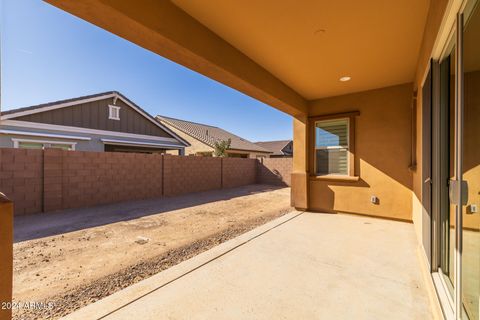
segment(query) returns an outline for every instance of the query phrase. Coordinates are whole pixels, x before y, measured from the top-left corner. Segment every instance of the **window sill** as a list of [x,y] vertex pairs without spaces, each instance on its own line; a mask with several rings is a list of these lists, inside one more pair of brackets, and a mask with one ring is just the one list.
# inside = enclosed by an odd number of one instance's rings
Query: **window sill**
[[359,181],[359,177],[357,176],[336,175],[321,175],[319,176],[315,175],[311,175],[310,178],[310,180],[317,181],[331,181],[350,182],[354,182]]

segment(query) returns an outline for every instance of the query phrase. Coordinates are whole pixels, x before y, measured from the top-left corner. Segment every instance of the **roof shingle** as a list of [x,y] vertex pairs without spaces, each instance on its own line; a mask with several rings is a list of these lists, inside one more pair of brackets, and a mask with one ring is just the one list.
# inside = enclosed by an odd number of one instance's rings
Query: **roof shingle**
[[231,139],[230,149],[237,150],[262,152],[267,153],[272,153],[266,149],[234,134],[220,128],[213,126],[192,122],[168,117],[157,115],[157,119],[165,124],[169,125],[195,138],[212,147],[214,147],[215,142],[225,141]]
[[255,142],[255,144],[256,144],[274,153],[271,155],[289,155],[291,154],[286,154],[282,149],[293,140],[282,140],[278,141],[269,141]]

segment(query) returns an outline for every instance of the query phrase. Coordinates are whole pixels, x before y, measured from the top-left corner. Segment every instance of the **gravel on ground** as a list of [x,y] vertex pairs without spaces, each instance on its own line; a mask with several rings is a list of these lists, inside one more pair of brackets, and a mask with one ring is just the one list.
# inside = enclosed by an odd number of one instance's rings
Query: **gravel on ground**
[[[239,188],[194,194],[180,197],[164,199],[160,202],[149,202],[147,216],[64,233],[56,232],[51,236],[14,243],[14,300],[18,306],[30,301],[43,303],[40,308],[18,308],[14,310],[14,319],[56,319],[140,281],[278,217],[292,210],[289,203],[289,188],[276,188],[254,185]],[[167,211],[161,209],[176,204],[191,203],[192,198],[217,199],[217,192],[227,192],[229,196],[213,202],[200,201],[201,204],[187,206],[177,205],[175,210]],[[70,215],[81,214],[85,209],[79,211],[71,210],[65,213]],[[136,204],[122,207],[134,208],[140,206],[140,201]],[[158,205],[158,214],[150,213]],[[116,209],[106,206],[105,211]]]

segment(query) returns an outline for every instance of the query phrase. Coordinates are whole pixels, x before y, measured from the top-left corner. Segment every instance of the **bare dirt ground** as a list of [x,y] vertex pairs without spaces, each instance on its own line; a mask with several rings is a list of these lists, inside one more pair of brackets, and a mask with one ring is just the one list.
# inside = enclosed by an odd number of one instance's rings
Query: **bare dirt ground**
[[125,203],[85,209],[67,210],[55,213],[15,218],[14,270],[14,301],[20,303],[33,301],[54,304],[51,308],[45,307],[37,309],[21,307],[14,310],[14,319],[56,319],[194,256],[210,248],[291,211],[290,205],[289,188],[280,189],[263,185],[253,185],[239,188],[200,193],[172,198]]

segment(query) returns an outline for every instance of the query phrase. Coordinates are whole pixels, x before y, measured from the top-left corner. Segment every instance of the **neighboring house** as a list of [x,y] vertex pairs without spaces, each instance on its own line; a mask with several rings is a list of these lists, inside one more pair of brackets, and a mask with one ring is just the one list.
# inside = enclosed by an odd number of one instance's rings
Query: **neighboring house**
[[268,157],[271,152],[249,141],[220,128],[213,126],[187,121],[161,116],[156,116],[159,121],[185,140],[191,145],[185,148],[185,155],[214,156],[214,148],[215,142],[225,141],[231,139],[230,149],[226,152],[228,157],[254,158],[263,157]]
[[118,92],[112,91],[86,96],[53,102],[17,109],[2,112],[0,119],[0,147],[27,148],[41,149],[46,148],[60,148],[65,150],[151,153],[155,152],[164,153],[169,150],[175,150],[181,155],[188,143],[154,118],[137,105]]
[[256,142],[254,143],[272,152],[273,153],[269,156],[273,158],[286,157],[292,157],[293,153],[293,141],[291,140],[282,140],[278,141],[270,141]]

